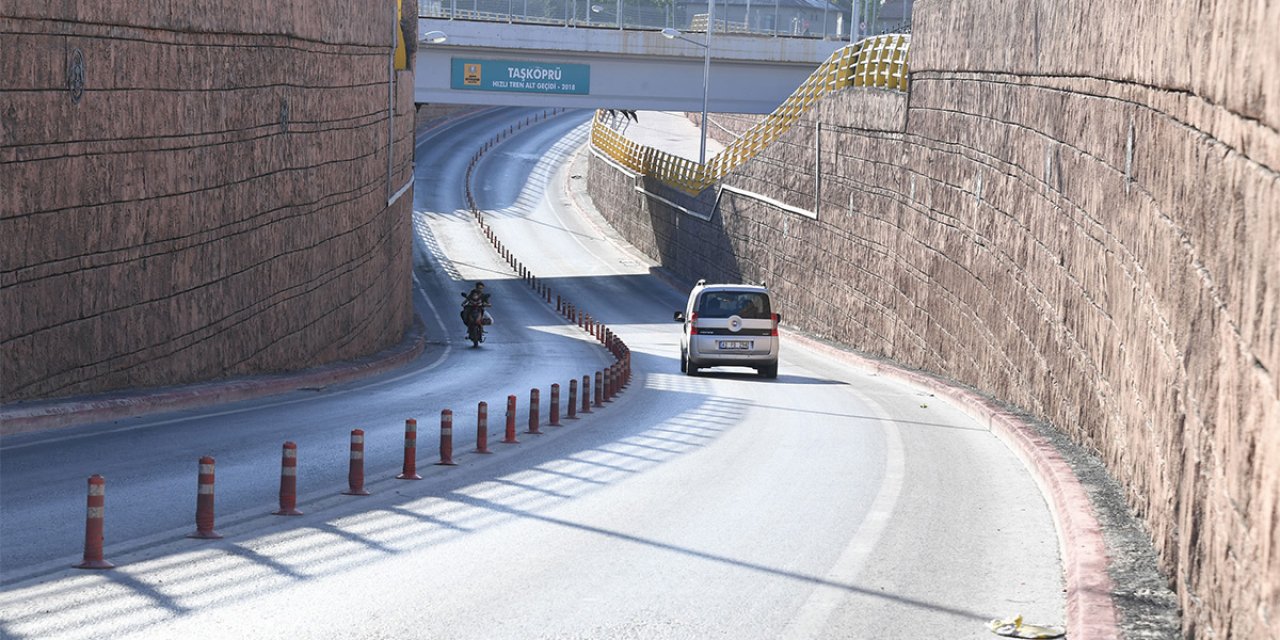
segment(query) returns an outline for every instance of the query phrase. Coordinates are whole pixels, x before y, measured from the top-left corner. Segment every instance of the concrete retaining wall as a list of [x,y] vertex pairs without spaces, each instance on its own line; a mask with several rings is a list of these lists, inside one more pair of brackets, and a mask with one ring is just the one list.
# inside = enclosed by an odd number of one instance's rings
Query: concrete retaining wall
[[1188,637],[1280,637],[1280,258],[1280,44],[1264,25],[1280,24],[1280,6],[1207,1],[1200,14],[1182,3],[999,2],[953,0],[917,3],[912,49],[912,90],[909,96],[857,90],[832,96],[768,151],[723,183],[816,214],[815,220],[727,190],[709,223],[636,195],[633,178],[593,156],[589,189],[598,206],[623,233],[685,279],[768,281],[790,322],[806,330],[975,386],[1051,422],[1100,455],[1146,524],[1180,596]]
[[394,97],[389,94],[389,58],[395,5],[368,6],[330,0],[225,0],[177,5],[156,0],[107,0],[91,3],[8,3],[0,15],[0,161],[0,298],[2,401],[51,398],[300,368],[371,353],[399,342],[410,321],[410,194],[388,207],[388,197],[411,179],[413,119],[412,71],[396,72]]

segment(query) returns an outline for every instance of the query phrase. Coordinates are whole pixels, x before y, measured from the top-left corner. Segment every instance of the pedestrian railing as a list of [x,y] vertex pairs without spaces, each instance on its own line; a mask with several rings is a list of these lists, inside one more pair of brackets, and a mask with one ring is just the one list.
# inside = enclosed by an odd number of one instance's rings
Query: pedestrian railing
[[[582,0],[418,0],[418,17],[431,19],[500,22],[506,23],[631,30],[654,30],[671,27],[690,32],[706,33],[707,28],[707,13],[688,15],[671,3],[652,0],[601,0],[597,2]],[[746,6],[752,19],[739,21],[716,19],[714,32],[722,34],[817,38],[843,40],[848,38],[840,12],[833,11],[814,16],[811,34],[806,32],[803,21],[796,18],[789,22],[779,12],[792,10],[780,8],[785,0],[754,0]]]
[[827,94],[848,87],[875,87],[906,92],[908,88],[908,59],[910,35],[889,34],[867,38],[836,51],[809,76],[804,83],[775,110],[727,146],[722,152],[703,164],[635,143],[606,125],[602,112],[598,112],[592,130],[592,143],[595,148],[624,167],[690,194],[699,193],[742,165],[778,139],[821,98]]

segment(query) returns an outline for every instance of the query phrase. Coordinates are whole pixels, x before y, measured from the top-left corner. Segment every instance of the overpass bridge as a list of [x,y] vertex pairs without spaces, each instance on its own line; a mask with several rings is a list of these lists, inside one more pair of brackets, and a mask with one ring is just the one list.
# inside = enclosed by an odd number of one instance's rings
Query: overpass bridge
[[[517,106],[699,111],[702,107],[706,33],[690,32],[673,39],[663,36],[660,25],[649,28],[591,26],[571,20],[558,23],[517,22],[522,16],[499,16],[512,22],[489,19],[461,19],[455,14],[450,17],[419,16],[420,40],[415,58],[415,102]],[[828,57],[845,43],[837,39],[726,31],[712,33],[707,105],[711,112],[764,114],[773,111]],[[432,43],[425,34],[441,31],[447,39]]]

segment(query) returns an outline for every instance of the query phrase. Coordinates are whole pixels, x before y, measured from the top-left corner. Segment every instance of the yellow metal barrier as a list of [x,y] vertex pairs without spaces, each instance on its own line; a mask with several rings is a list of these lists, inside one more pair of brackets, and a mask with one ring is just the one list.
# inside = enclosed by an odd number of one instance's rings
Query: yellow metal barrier
[[824,95],[850,86],[883,88],[906,92],[908,85],[908,59],[910,35],[890,34],[865,39],[836,51],[809,76],[804,83],[773,112],[740,136],[707,163],[703,164],[635,143],[607,126],[599,111],[592,129],[592,144],[601,152],[632,171],[655,178],[668,185],[690,194],[697,194],[749,160],[780,137]]

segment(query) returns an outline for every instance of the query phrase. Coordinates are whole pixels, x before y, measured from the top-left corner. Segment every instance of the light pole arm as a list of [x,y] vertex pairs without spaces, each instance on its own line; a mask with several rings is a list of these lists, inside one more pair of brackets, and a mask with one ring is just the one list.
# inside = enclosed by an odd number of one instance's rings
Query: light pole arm
[[708,44],[692,39],[686,36],[678,30],[673,28],[664,28],[661,33],[665,37],[669,39],[677,39],[682,40],[703,48],[707,48]]

